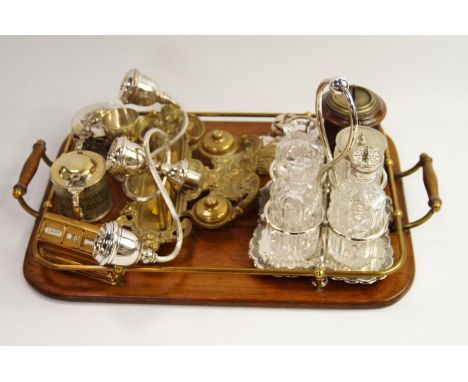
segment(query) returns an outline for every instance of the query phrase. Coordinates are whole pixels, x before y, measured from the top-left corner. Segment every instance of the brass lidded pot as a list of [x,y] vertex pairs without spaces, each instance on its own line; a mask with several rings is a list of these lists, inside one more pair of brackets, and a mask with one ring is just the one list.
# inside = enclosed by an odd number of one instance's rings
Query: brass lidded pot
[[239,145],[239,141],[233,135],[226,131],[220,130],[214,130],[205,134],[202,139],[200,149],[204,155],[210,157],[215,156],[226,155],[234,153],[238,149]]
[[72,218],[83,220],[89,222],[94,222],[101,219],[110,211],[112,204],[107,181],[105,167],[105,159],[100,155],[90,151],[82,150],[84,151],[74,151],[62,154],[52,165],[50,171],[50,178],[54,186],[54,190],[56,194],[57,206],[59,213]]

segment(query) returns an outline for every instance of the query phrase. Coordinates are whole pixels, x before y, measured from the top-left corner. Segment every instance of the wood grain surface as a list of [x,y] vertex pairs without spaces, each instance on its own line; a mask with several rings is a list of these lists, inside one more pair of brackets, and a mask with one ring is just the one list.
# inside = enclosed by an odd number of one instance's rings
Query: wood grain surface
[[33,145],[33,149],[30,155],[26,161],[22,169],[17,183],[13,188],[20,188],[25,194],[29,184],[36,173],[40,163],[41,159],[44,154],[46,150],[46,146],[44,141],[40,140]]
[[[38,225],[36,221],[26,253],[24,263],[24,277],[36,290],[49,297],[73,301],[87,301],[137,303],[153,303],[205,305],[291,307],[312,308],[374,308],[387,306],[399,300],[410,289],[415,273],[414,255],[409,231],[404,233],[407,259],[400,271],[372,285],[349,285],[343,282],[331,281],[323,290],[318,291],[312,286],[310,278],[304,277],[291,278],[279,277],[217,274],[135,273],[126,273],[124,286],[111,286],[78,274],[53,270],[44,267],[37,263],[32,252],[31,243]],[[257,207],[255,203],[247,213],[225,227],[215,231],[210,231],[195,227],[190,237],[185,240],[183,249],[179,256],[171,265],[179,266],[232,267],[254,267],[248,256],[249,241],[257,221]],[[224,129],[235,134],[268,134],[270,123],[246,122],[206,122],[207,129]],[[108,220],[117,214],[125,201],[117,183],[113,183],[111,187],[113,193],[115,206]],[[398,179],[396,182],[400,205],[406,222],[406,208],[402,184]],[[395,164],[395,172],[400,171],[397,153],[393,142],[389,139],[390,151]],[[391,234],[392,244],[396,247],[396,236]]]

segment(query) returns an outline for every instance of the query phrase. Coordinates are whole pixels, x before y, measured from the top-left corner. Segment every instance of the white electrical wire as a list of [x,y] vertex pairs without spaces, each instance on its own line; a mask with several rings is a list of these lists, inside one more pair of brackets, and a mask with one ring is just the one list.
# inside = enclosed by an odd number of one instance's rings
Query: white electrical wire
[[[141,202],[146,202],[156,197],[160,193],[159,189],[153,192],[148,195],[141,196],[132,192],[128,184],[130,178],[127,174],[124,179],[122,186],[123,191],[128,198],[134,201]],[[164,141],[163,145],[158,148],[161,149],[165,149],[165,164],[172,164],[172,155],[171,148],[169,142],[169,138],[166,133],[163,134]],[[162,180],[163,187],[165,186],[167,181],[167,176],[165,175]],[[146,154],[145,156],[145,162],[146,160]]]
[[[143,146],[145,151],[147,164],[157,186],[171,214],[176,225],[176,243],[174,249],[169,255],[161,256],[155,254],[155,261],[162,263],[171,261],[176,258],[182,248],[183,240],[183,229],[178,215],[170,196],[166,190],[162,180],[159,175],[157,168],[153,159],[152,154],[159,149],[164,149],[164,145],[160,147],[152,153],[150,150],[150,139],[153,134],[157,133],[167,139],[167,134],[163,131],[157,128],[152,128],[146,132],[144,136]],[[169,143],[170,145],[179,139],[185,132],[188,125],[188,121],[184,123],[184,127]],[[189,120],[187,115],[185,112],[186,120]]]
[[[190,122],[188,114],[185,111],[181,110],[184,117],[184,121],[182,127],[176,135],[170,139],[166,133],[164,133],[164,143],[151,152],[151,157],[154,158],[163,150],[167,151],[166,152],[165,157],[165,161],[167,164],[171,164],[171,146],[181,138],[186,132]],[[125,177],[123,184],[123,190],[126,196],[130,199],[134,201],[141,202],[145,202],[150,200],[154,198],[159,194],[159,189],[148,195],[143,196],[133,193],[130,189],[128,183],[129,178]],[[163,179],[163,183],[165,187],[167,179],[167,175]]]

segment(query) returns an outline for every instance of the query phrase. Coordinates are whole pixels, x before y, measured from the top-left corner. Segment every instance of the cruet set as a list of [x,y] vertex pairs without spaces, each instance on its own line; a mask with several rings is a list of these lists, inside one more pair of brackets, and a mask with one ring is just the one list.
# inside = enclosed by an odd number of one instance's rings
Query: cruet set
[[[250,243],[250,256],[258,268],[300,269],[318,267],[336,269],[376,271],[388,267],[393,263],[393,253],[388,234],[389,222],[392,210],[391,199],[387,197],[384,190],[387,178],[383,165],[386,146],[386,137],[374,128],[359,125],[355,103],[346,80],[339,78],[322,82],[317,90],[316,118],[306,115],[285,115],[276,117],[271,129],[278,135],[275,156],[270,168],[271,179],[261,191],[263,195],[259,221]],[[349,108],[349,127],[341,130],[336,137],[334,156],[331,152],[322,115],[322,93],[327,89],[335,95],[345,99]],[[355,278],[344,281],[369,283],[374,282],[376,278]]]

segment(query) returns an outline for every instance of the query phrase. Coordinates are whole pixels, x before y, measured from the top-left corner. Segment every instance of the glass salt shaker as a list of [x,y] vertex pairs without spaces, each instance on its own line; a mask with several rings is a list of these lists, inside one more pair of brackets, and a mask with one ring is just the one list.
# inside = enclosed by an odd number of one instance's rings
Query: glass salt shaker
[[[371,127],[359,125],[355,142],[351,149],[353,149],[359,146],[369,146],[377,150],[384,156],[387,145],[387,141],[385,135],[376,129]],[[350,160],[349,156],[345,156],[343,160],[338,161],[333,168],[334,181],[339,182],[345,178],[350,168]],[[340,130],[336,137],[336,143],[334,151],[334,157],[336,157],[344,150],[350,133],[350,127]],[[383,168],[383,161],[382,164],[378,170],[381,176],[376,176],[376,182],[380,184],[383,189],[386,185],[387,181],[386,173]]]
[[350,157],[350,167],[346,170],[347,175],[332,186],[330,197],[330,203],[327,215],[330,230],[329,231],[327,247],[329,255],[336,261],[352,269],[357,269],[368,266],[381,252],[378,247],[381,243],[380,238],[387,234],[391,206],[390,201],[380,185],[379,179],[384,158],[380,150],[366,145],[361,145],[353,148]]

